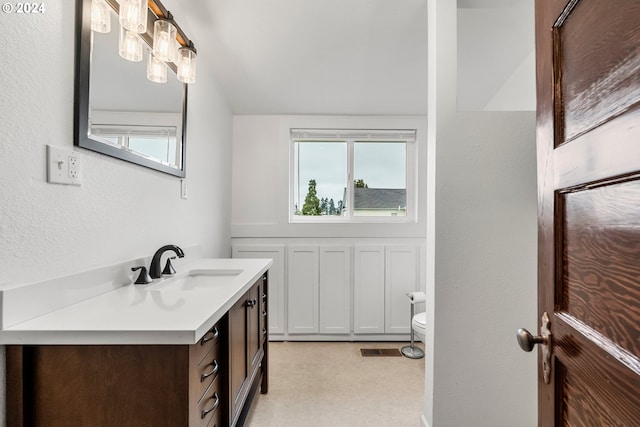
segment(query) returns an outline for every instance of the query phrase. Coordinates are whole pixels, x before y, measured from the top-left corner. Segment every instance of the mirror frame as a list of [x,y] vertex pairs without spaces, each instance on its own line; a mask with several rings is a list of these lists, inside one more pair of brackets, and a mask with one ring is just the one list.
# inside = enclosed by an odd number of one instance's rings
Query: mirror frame
[[[186,174],[186,141],[187,119],[187,99],[188,85],[184,84],[182,107],[182,138],[181,151],[182,164],[180,169],[176,168],[154,161],[130,151],[115,147],[90,138],[89,133],[90,83],[92,38],[91,31],[91,0],[76,0],[76,46],[74,112],[74,145],[83,148],[178,177],[184,178]],[[147,33],[141,35],[144,42],[151,47],[153,38],[153,23],[156,18],[148,8],[147,12],[148,28]],[[175,72],[175,67],[171,67]]]

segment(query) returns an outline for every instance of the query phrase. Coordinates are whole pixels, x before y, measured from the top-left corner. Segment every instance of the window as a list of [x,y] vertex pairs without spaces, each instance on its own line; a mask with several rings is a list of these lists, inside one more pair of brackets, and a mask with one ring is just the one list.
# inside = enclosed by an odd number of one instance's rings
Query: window
[[415,217],[414,169],[416,130],[349,130],[291,129],[291,160],[290,221],[295,222],[329,222],[333,221],[364,222],[402,222],[413,221]]
[[174,126],[121,125],[92,124],[91,130],[93,139],[116,146],[123,149],[134,152],[143,156],[173,167],[181,167],[181,152],[176,148],[178,129]]

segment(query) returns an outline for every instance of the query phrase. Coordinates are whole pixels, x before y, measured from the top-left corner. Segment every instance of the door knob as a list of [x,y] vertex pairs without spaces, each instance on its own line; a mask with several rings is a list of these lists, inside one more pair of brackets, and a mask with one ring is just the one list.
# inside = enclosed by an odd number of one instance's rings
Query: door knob
[[536,344],[546,344],[549,339],[545,336],[533,336],[527,329],[521,328],[517,330],[517,340],[520,347],[523,351],[527,352],[531,352]]
[[550,331],[550,317],[546,311],[541,318],[540,336],[533,336],[528,330],[521,328],[517,330],[517,340],[521,349],[526,352],[531,352],[537,343],[542,345],[542,368],[543,378],[546,384],[550,383],[551,365],[552,339],[552,335]]

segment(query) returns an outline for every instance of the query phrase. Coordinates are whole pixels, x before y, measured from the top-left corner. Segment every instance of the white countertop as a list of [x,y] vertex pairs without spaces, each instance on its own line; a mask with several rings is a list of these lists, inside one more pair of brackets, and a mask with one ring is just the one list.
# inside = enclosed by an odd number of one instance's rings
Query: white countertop
[[170,279],[159,280],[176,280],[198,270],[239,270],[239,274],[224,279],[224,283],[219,286],[203,286],[193,290],[162,289],[163,283],[147,285],[126,285],[0,330],[0,344],[18,344],[22,345],[37,344],[79,344],[83,345],[118,344],[194,344],[213,326],[272,265],[272,261],[267,259],[198,259],[180,267],[182,271]]

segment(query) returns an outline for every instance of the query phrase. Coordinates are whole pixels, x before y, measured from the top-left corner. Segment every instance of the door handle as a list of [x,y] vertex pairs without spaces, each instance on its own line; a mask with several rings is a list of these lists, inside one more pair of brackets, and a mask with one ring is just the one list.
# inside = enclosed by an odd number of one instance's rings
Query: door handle
[[522,350],[526,352],[531,352],[536,344],[547,344],[548,340],[548,336],[533,336],[527,329],[521,328],[517,330],[517,337],[518,343]]
[[521,349],[526,352],[531,352],[535,346],[540,343],[542,352],[543,378],[546,384],[550,383],[551,365],[550,359],[552,347],[552,335],[550,331],[550,319],[548,314],[546,311],[541,318],[540,336],[533,336],[528,330],[521,328],[517,330],[517,340]]

